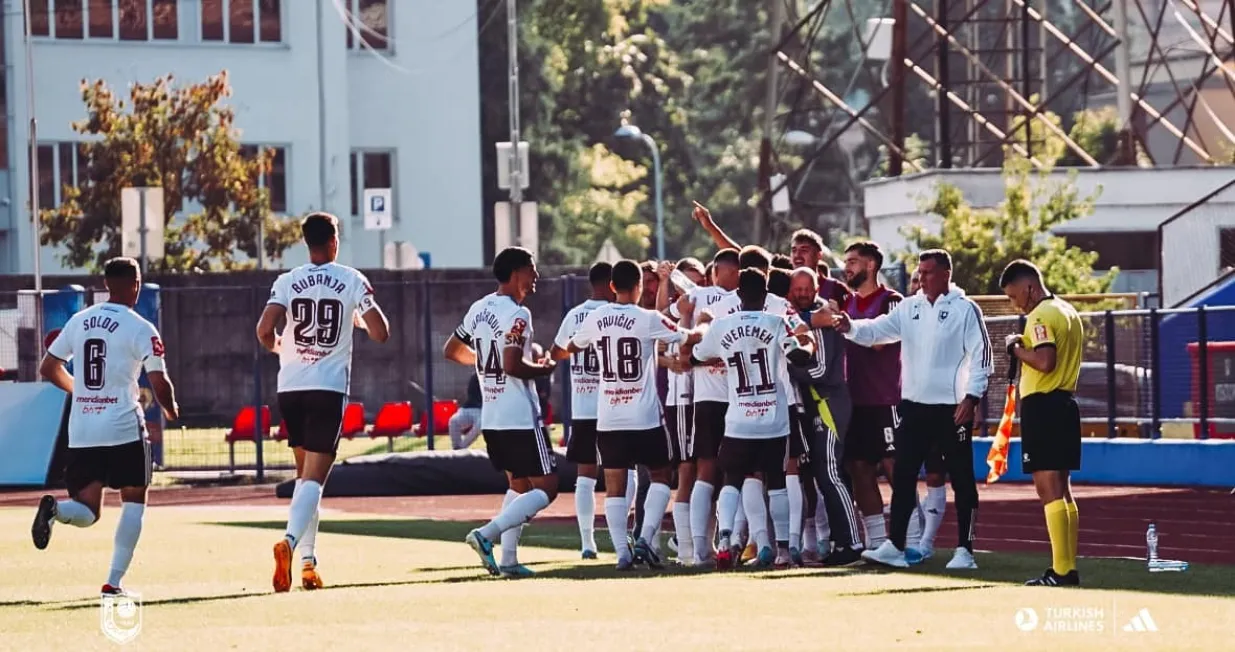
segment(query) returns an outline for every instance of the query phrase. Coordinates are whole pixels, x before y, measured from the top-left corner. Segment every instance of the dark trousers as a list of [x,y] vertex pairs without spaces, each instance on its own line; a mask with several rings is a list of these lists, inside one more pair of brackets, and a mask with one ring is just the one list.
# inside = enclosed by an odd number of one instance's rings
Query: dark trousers
[[954,420],[956,405],[931,405],[902,400],[898,409],[901,421],[895,435],[896,450],[891,511],[890,541],[904,551],[908,525],[915,506],[919,472],[932,448],[938,446],[953,488],[958,524],[958,546],[972,550],[977,512],[979,501],[973,467],[972,434],[973,422],[957,425]]
[[857,547],[858,543],[858,529],[854,503],[847,480],[842,477],[843,442],[852,414],[852,403],[846,386],[816,390],[822,399],[826,401],[837,430],[833,431],[823,424],[817,404],[808,388],[802,386],[806,422],[803,426],[812,435],[810,439],[811,449],[810,453],[813,476],[823,498],[832,540],[839,546]]

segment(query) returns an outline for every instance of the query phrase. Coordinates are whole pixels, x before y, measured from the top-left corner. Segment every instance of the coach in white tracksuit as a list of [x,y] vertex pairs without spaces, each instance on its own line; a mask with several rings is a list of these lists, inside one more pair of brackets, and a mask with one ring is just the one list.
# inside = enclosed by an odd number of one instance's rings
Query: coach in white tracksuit
[[908,567],[904,553],[908,524],[914,508],[919,470],[933,445],[940,447],[953,488],[958,519],[959,542],[948,569],[976,569],[972,549],[978,501],[971,440],[975,410],[986,390],[994,358],[980,307],[951,282],[951,257],[945,250],[923,251],[918,258],[922,292],[907,298],[889,313],[870,320],[851,320],[839,314],[835,328],[859,345],[866,346],[902,342],[902,400],[898,409],[901,419],[895,434],[896,453],[893,486],[890,539],[878,548],[862,554],[868,560],[899,568]]

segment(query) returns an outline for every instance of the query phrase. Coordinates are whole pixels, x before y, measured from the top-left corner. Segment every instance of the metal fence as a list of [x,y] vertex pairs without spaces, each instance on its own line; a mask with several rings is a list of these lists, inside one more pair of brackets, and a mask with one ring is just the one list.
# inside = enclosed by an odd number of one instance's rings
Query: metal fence
[[[1231,437],[1235,426],[1235,307],[1205,309],[1121,310],[1085,313],[1086,349],[1078,394],[1087,435],[1130,437]],[[162,466],[166,469],[262,469],[290,467],[292,460],[284,442],[225,441],[236,414],[247,406],[267,406],[271,413],[271,434],[280,421],[276,398],[277,358],[258,347],[253,330],[269,291],[268,286],[169,288],[161,290],[159,326],[166,343],[168,370],[177,387],[183,418],[163,434]],[[375,294],[391,320],[391,339],[381,346],[357,335],[352,374],[351,401],[362,404],[368,425],[385,403],[410,401],[417,424],[431,408],[430,395],[440,400],[463,400],[471,370],[444,360],[440,351],[472,302],[495,289],[491,280],[436,280],[375,284]],[[0,293],[0,379],[26,381],[36,379],[38,346],[29,296]],[[534,341],[548,348],[565,311],[588,296],[586,277],[571,276],[540,279],[536,293],[527,302],[533,315]],[[980,427],[992,434],[1002,410],[1002,390],[1008,362],[999,355],[988,398],[979,414]],[[995,314],[987,317],[991,341],[999,350],[1007,334],[1019,329],[1019,317]],[[553,378],[552,411],[560,421],[569,417],[566,368]],[[344,443],[343,456],[385,450],[390,442],[361,435]],[[450,446],[441,428],[426,438],[397,442],[401,448]],[[1107,306],[1137,305],[1133,297],[1102,297]],[[1200,392],[1202,374],[1208,375],[1210,392]],[[988,312],[999,312],[1007,303],[990,302]],[[85,292],[87,305],[96,298],[93,292]]]

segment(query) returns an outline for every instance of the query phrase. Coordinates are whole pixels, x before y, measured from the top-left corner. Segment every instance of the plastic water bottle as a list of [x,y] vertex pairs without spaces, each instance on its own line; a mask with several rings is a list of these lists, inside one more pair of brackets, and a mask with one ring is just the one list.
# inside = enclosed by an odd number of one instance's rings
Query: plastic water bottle
[[681,271],[675,268],[670,274],[670,281],[684,293],[689,292],[697,287],[693,281]]
[[1147,564],[1151,565],[1159,560],[1158,553],[1158,537],[1156,528],[1156,524],[1151,522],[1148,527],[1146,532],[1147,554]]

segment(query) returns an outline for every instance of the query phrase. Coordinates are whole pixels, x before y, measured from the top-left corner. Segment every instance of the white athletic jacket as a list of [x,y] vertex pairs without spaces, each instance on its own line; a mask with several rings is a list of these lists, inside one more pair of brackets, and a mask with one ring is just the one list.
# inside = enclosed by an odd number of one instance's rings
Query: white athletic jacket
[[948,292],[938,297],[933,306],[922,292],[905,298],[891,312],[869,320],[854,320],[846,337],[859,345],[870,346],[900,341],[902,345],[902,399],[919,403],[955,405],[968,395],[979,399],[985,394],[993,364],[992,348],[980,308],[955,285],[951,285]]

